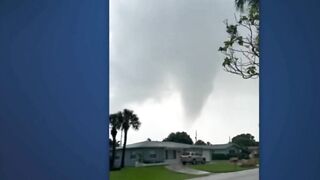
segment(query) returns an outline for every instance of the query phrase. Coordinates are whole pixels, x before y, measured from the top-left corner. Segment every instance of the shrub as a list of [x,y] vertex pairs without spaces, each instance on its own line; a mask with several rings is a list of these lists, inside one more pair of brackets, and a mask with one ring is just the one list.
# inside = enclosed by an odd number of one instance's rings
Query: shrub
[[240,153],[240,155],[239,153],[237,157],[240,159],[249,159],[249,155],[246,153]]
[[215,160],[229,160],[231,158],[245,159],[249,159],[249,155],[246,153],[234,153],[230,154],[232,153],[227,154],[219,153],[213,153],[212,155],[212,159]]
[[257,163],[257,159],[250,159],[248,160],[242,160],[240,163],[240,167],[256,167]]
[[146,164],[159,163],[163,162],[164,161],[156,160],[143,160],[142,162]]
[[213,153],[212,155],[212,159],[215,160],[229,160],[230,156],[229,158],[229,155],[220,153]]

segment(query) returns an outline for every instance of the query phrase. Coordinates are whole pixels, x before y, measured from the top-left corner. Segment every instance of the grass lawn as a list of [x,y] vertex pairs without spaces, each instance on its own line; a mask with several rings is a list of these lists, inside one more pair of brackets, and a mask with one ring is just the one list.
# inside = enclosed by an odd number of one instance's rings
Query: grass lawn
[[110,180],[181,180],[196,177],[200,177],[198,176],[190,175],[179,173],[173,172],[169,170],[168,170],[163,166],[152,166],[150,167],[128,167],[121,169],[123,170],[115,171],[110,171]]
[[252,168],[242,167],[240,167],[236,165],[226,161],[222,161],[215,163],[211,164],[197,165],[190,165],[189,167],[196,169],[210,172],[215,173],[233,172],[238,171],[249,169],[253,169]]

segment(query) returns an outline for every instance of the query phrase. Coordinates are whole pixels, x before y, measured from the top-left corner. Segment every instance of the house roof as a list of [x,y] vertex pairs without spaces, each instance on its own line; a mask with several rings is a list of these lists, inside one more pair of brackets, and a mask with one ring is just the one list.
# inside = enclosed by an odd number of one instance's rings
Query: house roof
[[[226,149],[230,147],[236,145],[231,143],[227,144],[223,144],[209,145],[193,145],[180,143],[172,142],[151,141],[142,141],[144,142],[133,143],[135,144],[130,144],[126,146],[126,149],[141,148],[177,148],[181,149],[190,148],[211,149],[213,150],[222,149]],[[117,149],[122,149],[122,147],[118,147]]]
[[[134,148],[188,148],[192,147],[192,145],[180,143],[170,142],[151,141],[142,141],[144,142],[133,143],[135,144],[130,144],[126,146],[127,149]],[[122,149],[122,147],[119,147],[119,149]]]
[[206,149],[214,149],[212,150],[225,149],[229,148],[236,145],[234,144],[231,143],[227,144],[223,144],[207,145],[194,145],[192,146]]

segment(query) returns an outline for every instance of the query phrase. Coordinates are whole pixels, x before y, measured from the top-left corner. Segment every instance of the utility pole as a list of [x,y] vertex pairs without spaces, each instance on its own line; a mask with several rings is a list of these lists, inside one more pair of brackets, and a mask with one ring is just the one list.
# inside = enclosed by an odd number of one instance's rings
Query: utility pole
[[197,130],[195,133],[195,144],[197,141]]

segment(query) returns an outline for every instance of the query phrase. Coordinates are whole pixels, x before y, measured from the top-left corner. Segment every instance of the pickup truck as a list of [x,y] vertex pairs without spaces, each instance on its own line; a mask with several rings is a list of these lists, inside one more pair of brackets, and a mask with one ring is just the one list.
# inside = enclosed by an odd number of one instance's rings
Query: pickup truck
[[198,153],[194,152],[184,152],[180,157],[180,159],[182,163],[183,164],[190,163],[195,164],[200,163],[205,164],[206,160],[206,158],[202,156]]

